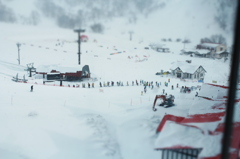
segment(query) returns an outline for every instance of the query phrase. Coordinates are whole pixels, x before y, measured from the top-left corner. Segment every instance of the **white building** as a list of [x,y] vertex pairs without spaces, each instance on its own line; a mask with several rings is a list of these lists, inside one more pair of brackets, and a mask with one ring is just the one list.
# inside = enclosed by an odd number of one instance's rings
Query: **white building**
[[206,71],[200,64],[200,66],[198,65],[194,65],[187,63],[177,62],[179,63],[177,63],[171,67],[172,75],[178,78],[187,79],[191,79],[202,80],[203,82],[204,78]]

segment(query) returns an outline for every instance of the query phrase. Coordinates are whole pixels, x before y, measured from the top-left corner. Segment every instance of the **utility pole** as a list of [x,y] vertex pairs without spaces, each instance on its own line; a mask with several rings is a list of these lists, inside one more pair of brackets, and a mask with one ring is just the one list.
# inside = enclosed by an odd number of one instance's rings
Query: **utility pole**
[[79,66],[81,62],[80,61],[80,57],[81,51],[80,50],[81,40],[80,36],[81,32],[85,32],[85,30],[83,29],[76,29],[73,31],[78,33],[78,62]]
[[129,31],[130,39],[130,41],[132,41],[132,37],[133,31]]
[[21,44],[19,43],[16,44],[18,48],[18,59],[17,59],[20,66],[20,48]]
[[132,35],[134,32],[133,31],[129,31],[130,37],[130,42],[132,39]]

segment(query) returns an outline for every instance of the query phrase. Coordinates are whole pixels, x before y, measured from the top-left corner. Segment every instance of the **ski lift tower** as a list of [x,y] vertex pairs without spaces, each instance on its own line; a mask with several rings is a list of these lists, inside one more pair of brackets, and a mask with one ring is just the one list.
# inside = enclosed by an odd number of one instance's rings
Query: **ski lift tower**
[[32,77],[32,72],[36,72],[36,68],[34,68],[33,64],[34,66],[34,63],[31,63],[27,64],[27,69],[25,70],[29,72],[29,77]]
[[20,64],[20,48],[21,44],[19,43],[16,44],[18,48],[18,60],[17,58],[18,61],[19,66]]
[[80,36],[81,32],[85,32],[85,29],[76,29],[73,31],[78,33],[78,63],[80,66],[80,54],[81,54],[80,50],[81,40]]

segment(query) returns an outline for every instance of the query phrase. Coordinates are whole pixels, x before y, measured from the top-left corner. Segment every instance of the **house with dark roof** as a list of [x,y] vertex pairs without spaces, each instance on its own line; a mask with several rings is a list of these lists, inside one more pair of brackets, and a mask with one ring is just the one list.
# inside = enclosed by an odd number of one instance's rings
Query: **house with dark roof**
[[227,46],[225,44],[215,43],[205,43],[207,42],[199,44],[196,46],[196,50],[195,55],[197,56],[211,58],[216,58],[220,59],[224,57],[227,57],[229,53],[227,51]]
[[191,79],[202,80],[203,82],[204,78],[206,71],[200,64],[200,66],[198,65],[194,65],[187,63],[178,62],[176,63],[171,67],[172,75],[178,78],[185,79]]

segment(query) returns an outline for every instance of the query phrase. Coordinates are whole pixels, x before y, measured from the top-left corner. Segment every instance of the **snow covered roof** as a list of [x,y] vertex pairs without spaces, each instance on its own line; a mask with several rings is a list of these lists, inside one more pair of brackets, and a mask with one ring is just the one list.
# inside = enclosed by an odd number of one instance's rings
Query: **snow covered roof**
[[221,51],[216,51],[217,54],[225,53],[228,54],[230,53],[225,51],[227,50],[223,50]]
[[206,54],[210,52],[211,51],[203,49],[199,49],[195,51],[195,53],[202,54]]
[[210,52],[209,50],[203,49],[184,49],[180,51],[185,52],[190,52],[200,54],[206,54]]
[[198,65],[194,65],[184,62],[177,62],[175,63],[174,63],[170,69],[173,70],[177,69],[177,68],[181,69],[181,71],[185,73],[189,73],[193,74],[200,66]]
[[[203,148],[203,149],[199,155],[199,157],[206,157],[218,155],[221,149],[221,144],[220,142],[222,138],[222,134],[216,135],[203,134],[201,130],[196,128],[182,125],[168,120],[164,126],[164,129],[158,135],[157,139],[155,143],[155,148],[159,149],[160,148],[172,147],[177,146],[187,146],[195,148]],[[172,138],[174,140],[168,140]],[[214,149],[213,147],[212,145],[214,145]]]
[[202,84],[201,89],[199,92],[198,96],[207,97],[207,98],[216,99],[223,99],[224,96],[227,96],[227,93],[228,89],[224,89],[224,88],[211,85],[207,84]]
[[37,67],[36,71],[39,72],[45,72],[49,73],[53,70],[55,70],[61,72],[74,72],[81,71],[83,66],[81,65],[68,66],[60,65],[39,65],[41,66]]

